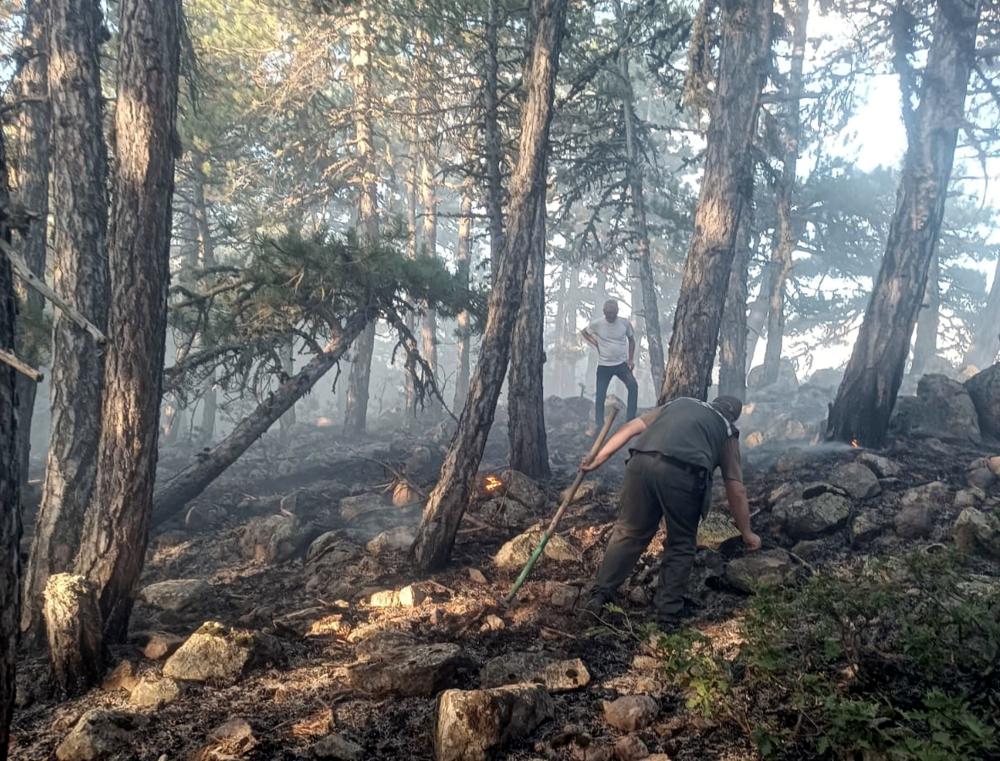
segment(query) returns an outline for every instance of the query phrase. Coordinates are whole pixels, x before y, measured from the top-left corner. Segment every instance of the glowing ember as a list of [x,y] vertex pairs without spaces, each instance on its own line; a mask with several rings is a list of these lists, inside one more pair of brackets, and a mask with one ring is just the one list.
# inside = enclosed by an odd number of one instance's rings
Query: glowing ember
[[316,427],[323,428],[330,427],[334,425],[333,419],[326,417],[319,417],[316,422]]
[[860,445],[861,446],[859,442],[856,438],[852,438],[850,444],[852,448],[860,448]]
[[485,491],[490,492],[495,492],[503,486],[503,482],[495,476],[491,475],[486,477],[484,484]]

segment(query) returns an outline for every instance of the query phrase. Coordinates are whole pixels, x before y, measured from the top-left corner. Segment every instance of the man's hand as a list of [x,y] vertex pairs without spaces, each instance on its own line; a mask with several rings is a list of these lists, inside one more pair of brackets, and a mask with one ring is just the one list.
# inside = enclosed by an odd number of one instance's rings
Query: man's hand
[[635,363],[633,359],[629,359],[627,362],[627,366],[630,372],[634,371],[635,367]]
[[590,472],[599,468],[603,461],[598,457],[592,457],[589,454],[583,458],[579,467],[582,472]]
[[746,547],[749,551],[756,551],[760,549],[762,545],[762,541],[759,535],[751,531],[743,535],[743,540]]

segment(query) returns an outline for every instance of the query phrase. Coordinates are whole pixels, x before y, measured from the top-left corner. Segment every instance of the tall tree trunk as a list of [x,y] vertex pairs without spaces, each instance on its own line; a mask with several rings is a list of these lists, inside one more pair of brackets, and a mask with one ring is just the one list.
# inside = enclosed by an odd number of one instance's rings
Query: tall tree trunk
[[[357,158],[358,190],[357,222],[362,242],[373,246],[378,238],[377,201],[377,177],[375,172],[372,115],[372,81],[371,68],[375,42],[371,28],[367,9],[361,8],[352,29],[351,52],[352,82],[354,90],[354,121]],[[355,345],[348,386],[345,433],[358,434],[366,431],[370,383],[377,325],[373,320],[362,332]]]
[[[406,177],[405,188],[407,200],[407,254],[410,259],[416,259],[419,248],[419,231],[416,220],[418,173],[417,147],[415,127],[410,127],[409,158]],[[416,389],[411,375],[406,373],[405,380],[407,421],[411,425],[416,424],[417,400]],[[412,313],[406,316],[407,326],[411,333],[416,333],[416,321]],[[411,102],[412,108],[411,125],[416,124],[417,112],[416,98],[412,98]]]
[[695,219],[695,228],[685,265],[681,289],[675,313],[665,380],[660,395],[661,402],[679,396],[705,398],[711,377],[741,210],[749,181],[747,156],[755,129],[761,91],[768,75],[771,38],[772,0],[723,0],[721,7],[722,39],[717,79],[707,140],[705,167]]
[[157,526],[174,516],[189,502],[200,494],[223,472],[231,465],[287,411],[312,388],[341,358],[369,321],[364,314],[357,314],[347,320],[342,330],[331,338],[321,354],[316,355],[295,375],[283,383],[237,425],[231,433],[208,452],[199,456],[196,461],[172,477],[156,491],[152,516],[152,525]]
[[551,477],[544,416],[543,372],[546,359],[544,345],[545,303],[545,262],[546,242],[545,193],[544,186],[539,196],[524,284],[524,290],[513,333],[508,381],[509,438],[511,467],[534,478],[547,478]]
[[761,278],[761,283],[754,301],[750,303],[746,320],[747,326],[746,371],[747,375],[753,366],[759,339],[763,336],[767,320],[770,300],[769,293],[771,278],[770,272],[773,262],[768,262]]
[[883,444],[902,377],[914,326],[925,289],[930,263],[937,245],[959,128],[964,121],[964,106],[975,48],[980,9],[979,0],[939,0],[932,29],[933,36],[921,82],[919,107],[911,113],[909,93],[904,93],[904,122],[907,126],[908,146],[903,165],[895,212],[888,236],[886,250],[866,313],[829,417],[827,438],[845,441],[855,439],[864,446],[878,447]]
[[785,323],[785,293],[787,280],[793,268],[793,253],[799,240],[792,217],[792,199],[794,195],[801,133],[800,124],[801,99],[803,92],[803,68],[806,43],[810,0],[798,0],[792,15],[792,54],[788,78],[787,113],[783,127],[784,152],[782,173],[777,201],[778,225],[777,245],[774,250],[771,275],[767,339],[762,374],[762,385],[770,385],[778,381]]
[[[431,146],[427,145],[422,159],[421,176],[421,192],[423,204],[423,233],[424,255],[432,259],[437,258],[437,200],[433,159],[430,154]],[[436,378],[438,372],[438,357],[437,320],[435,311],[428,305],[424,303],[421,324],[422,354]]]
[[[280,352],[281,356],[282,370],[283,378],[291,378],[294,374],[294,339],[290,339],[281,348]],[[282,437],[286,439],[290,433],[296,422],[295,405],[293,404],[279,417],[279,426]]]
[[488,0],[487,17],[485,30],[484,94],[485,108],[484,131],[484,144],[486,167],[486,208],[489,227],[491,278],[494,283],[498,275],[499,261],[504,246],[503,193],[501,168],[503,157],[499,120],[499,92],[498,88],[499,58],[500,0]]
[[[22,99],[17,118],[17,153],[15,157],[17,194],[19,203],[35,215],[20,249],[24,262],[40,278],[44,277],[46,259],[49,200],[50,134],[51,125],[47,78],[48,56],[45,21],[46,3],[38,0],[26,0],[23,36],[25,53],[31,57],[25,62],[13,87],[18,98]],[[28,480],[29,474],[31,424],[38,385],[32,380],[18,373],[17,377],[19,470],[23,482]],[[43,297],[34,289],[26,288],[20,294],[26,318],[36,323],[41,321],[44,304]],[[25,343],[22,329],[18,342],[22,358],[34,367],[40,363],[42,352],[37,340],[30,345]]]
[[[594,302],[591,314],[591,321],[599,319],[602,314],[602,307],[607,298],[607,273],[603,270],[598,270],[594,290]],[[587,355],[588,359],[587,363],[586,380],[588,387],[595,382],[599,358],[596,350],[588,350]],[[575,339],[578,343],[582,340],[578,334]]]
[[964,360],[965,364],[981,369],[995,362],[1000,352],[1000,257],[998,257],[992,285],[985,308],[979,317],[973,330],[972,340]]
[[[719,354],[719,393],[745,400],[746,396],[748,272],[753,214],[752,198],[747,197],[744,202],[738,229],[734,259],[729,280],[720,335]],[[754,170],[751,166],[751,177]]]
[[[460,287],[469,288],[470,283],[472,230],[473,190],[471,183],[467,181],[463,187],[456,254],[457,271]],[[470,366],[471,334],[471,317],[468,311],[462,310],[457,317],[457,367],[453,407],[457,414],[464,407],[468,393]]]
[[650,370],[654,389],[662,388],[665,365],[657,295],[651,260],[650,245],[645,203],[642,164],[636,133],[636,121],[634,97],[624,36],[624,16],[620,2],[616,0],[615,7],[619,30],[620,49],[618,55],[622,107],[627,159],[627,177],[636,236],[636,265],[642,296],[642,308],[638,316],[642,317],[649,353]]
[[[48,80],[52,117],[52,187],[54,287],[58,294],[103,331],[107,323],[108,296],[106,157],[104,137],[99,52],[103,25],[99,0],[50,0],[47,20],[49,53]],[[44,641],[41,617],[42,596],[49,575],[71,569],[79,547],[81,526],[94,489],[98,459],[96,445],[102,429],[101,404],[104,374],[103,351],[90,335],[57,310],[54,323],[50,389],[52,425],[43,495],[34,531],[29,565],[25,577],[21,627],[32,644]]]
[[939,281],[940,275],[939,258],[936,253],[932,258],[925,290],[916,325],[916,335],[914,340],[912,361],[910,373],[918,378],[924,374],[929,363],[937,354],[937,337],[940,319],[940,298]]
[[576,364],[578,352],[573,350],[578,346],[577,316],[579,311],[580,294],[579,281],[579,269],[575,266],[570,266],[568,274],[568,284],[565,301],[562,341],[564,363],[564,372],[563,396],[574,396],[578,391],[576,384]]
[[522,111],[519,151],[510,186],[510,211],[503,249],[490,297],[487,319],[476,369],[471,383],[469,398],[443,465],[438,483],[428,499],[413,548],[414,557],[421,568],[441,566],[448,560],[461,519],[472,492],[508,364],[511,340],[523,292],[527,266],[531,254],[539,196],[543,193],[549,131],[560,48],[565,28],[566,0],[532,0],[531,7],[535,21],[531,60],[525,81],[526,101]]
[[[204,270],[216,265],[214,236],[211,229],[205,192],[206,179],[200,170],[196,168],[194,187],[194,207],[199,253],[199,264]],[[215,369],[205,381],[202,397],[203,407],[199,435],[200,445],[210,444],[214,439],[215,435],[217,408],[217,392],[215,380]],[[211,335],[203,335],[202,340],[204,348],[209,349],[212,345]]]
[[93,497],[86,513],[75,571],[95,585],[103,620],[105,642],[121,642],[126,634],[134,589],[142,569],[147,544],[157,457],[158,422],[164,361],[174,161],[178,138],[176,128],[180,39],[180,8],[177,0],[121,0],[118,94],[115,115],[115,162],[108,246],[111,280],[102,435],[98,444],[98,471]]
[[[20,492],[19,457],[17,447],[16,371],[6,364],[0,362],[0,761],[6,761],[9,742],[9,728],[14,706],[16,651],[20,602],[19,597]],[[0,255],[0,348],[9,353],[15,351],[16,299],[10,262],[6,256]],[[10,202],[4,133],[0,129],[0,236],[8,244],[12,243],[5,217],[5,212]]]

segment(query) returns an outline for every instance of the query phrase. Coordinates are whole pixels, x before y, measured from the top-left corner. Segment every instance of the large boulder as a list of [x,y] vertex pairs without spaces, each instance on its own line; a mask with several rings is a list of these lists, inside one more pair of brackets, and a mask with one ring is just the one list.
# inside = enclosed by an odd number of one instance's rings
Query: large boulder
[[969,394],[977,414],[982,433],[992,438],[1000,440],[1000,363],[996,363],[966,381],[965,386]]
[[336,566],[351,564],[357,561],[363,553],[362,548],[345,537],[340,531],[330,531],[322,534],[311,543],[306,554],[306,563],[312,565]]
[[247,560],[265,564],[280,563],[289,560],[304,549],[305,533],[297,517],[291,514],[277,514],[253,519],[246,524],[240,532],[239,542],[242,555]]
[[540,724],[555,717],[555,704],[545,689],[537,685],[519,684],[484,690],[465,691],[459,690],[447,690],[438,699],[434,741],[436,761],[487,761],[502,747],[533,732]]
[[139,594],[139,598],[149,606],[166,611],[176,612],[191,608],[197,607],[206,601],[212,594],[212,587],[204,579],[176,579],[154,583],[143,588]]
[[969,392],[963,384],[944,375],[930,374],[919,379],[916,397],[900,397],[892,414],[889,430],[896,435],[907,436],[930,437],[948,441],[971,441],[977,443],[982,439],[977,412]]
[[851,512],[851,501],[845,497],[831,491],[826,491],[812,497],[788,503],[781,503],[775,507],[773,514],[791,539],[801,539],[812,538],[836,530],[846,522]]
[[900,501],[900,508],[894,517],[895,531],[901,538],[914,539],[926,538],[932,531],[934,518],[941,509],[949,506],[953,500],[949,487],[942,482],[937,481],[909,489],[902,494]]
[[586,666],[580,659],[562,660],[540,653],[524,652],[515,652],[493,658],[486,663],[480,673],[480,686],[488,688],[521,683],[534,683],[542,685],[550,692],[569,691],[584,687],[590,682],[590,674]]
[[960,514],[953,527],[953,534],[956,545],[962,550],[969,553],[979,554],[994,559],[1000,559],[1000,520],[995,515],[989,514],[974,508],[966,508]]
[[532,511],[543,509],[547,501],[547,496],[544,490],[533,479],[517,470],[509,469],[498,475],[502,485],[492,492],[493,496],[515,501]]
[[856,462],[849,462],[840,465],[835,468],[828,478],[830,483],[844,490],[855,500],[865,499],[876,496],[881,493],[881,487],[875,473],[863,464]]
[[91,709],[84,713],[56,749],[55,756],[58,761],[95,761],[110,758],[136,743],[135,733],[146,725],[147,721],[143,716],[117,711],[98,709]]
[[729,562],[725,570],[726,579],[732,586],[742,591],[751,593],[765,586],[778,586],[786,584],[794,579],[796,572],[793,562],[788,553],[780,549],[770,549],[747,554]]
[[806,381],[806,385],[812,386],[827,391],[837,391],[843,378],[843,371],[835,368],[824,368],[815,371]]
[[158,678],[154,676],[150,676],[142,678],[130,692],[129,703],[134,706],[141,708],[151,708],[155,709],[176,701],[181,695],[181,687],[175,680],[168,678]]
[[[776,383],[769,387],[769,389],[780,389],[784,390],[797,388],[799,384],[794,365],[789,359],[780,359],[779,372]],[[751,390],[762,389],[764,365],[758,365],[749,372],[747,379],[747,388]]]
[[[504,569],[513,570],[520,570],[528,560],[531,554],[544,533],[544,528],[540,525],[536,525],[505,543],[496,554],[494,559],[497,566]],[[554,534],[547,543],[543,553],[544,557],[555,562],[577,562],[581,559],[579,551],[562,536]]]
[[400,644],[396,646],[388,646],[371,653],[371,659],[348,668],[348,681],[351,686],[377,696],[430,696],[450,684],[463,658],[462,648],[452,643],[418,644]]
[[659,706],[656,700],[647,695],[627,695],[611,701],[603,701],[603,707],[604,717],[608,724],[621,731],[630,732],[646,728],[654,721],[659,712]]
[[182,681],[228,684],[235,683],[260,653],[260,646],[255,633],[246,630],[229,628],[218,622],[211,621],[203,624],[164,664],[163,672],[165,676]]

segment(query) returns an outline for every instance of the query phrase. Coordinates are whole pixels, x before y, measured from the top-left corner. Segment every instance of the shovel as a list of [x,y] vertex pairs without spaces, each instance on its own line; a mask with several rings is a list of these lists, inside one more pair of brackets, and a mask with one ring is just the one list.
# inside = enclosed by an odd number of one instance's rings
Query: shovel
[[[508,605],[512,602],[530,574],[556,529],[564,513],[573,500],[586,474],[582,469],[578,469],[575,480],[567,492],[561,504],[518,577],[510,591],[504,599],[504,605]],[[603,426],[589,453],[588,461],[594,457],[600,450],[608,436],[610,429],[620,409],[615,406],[610,409],[610,413],[606,418]]]

